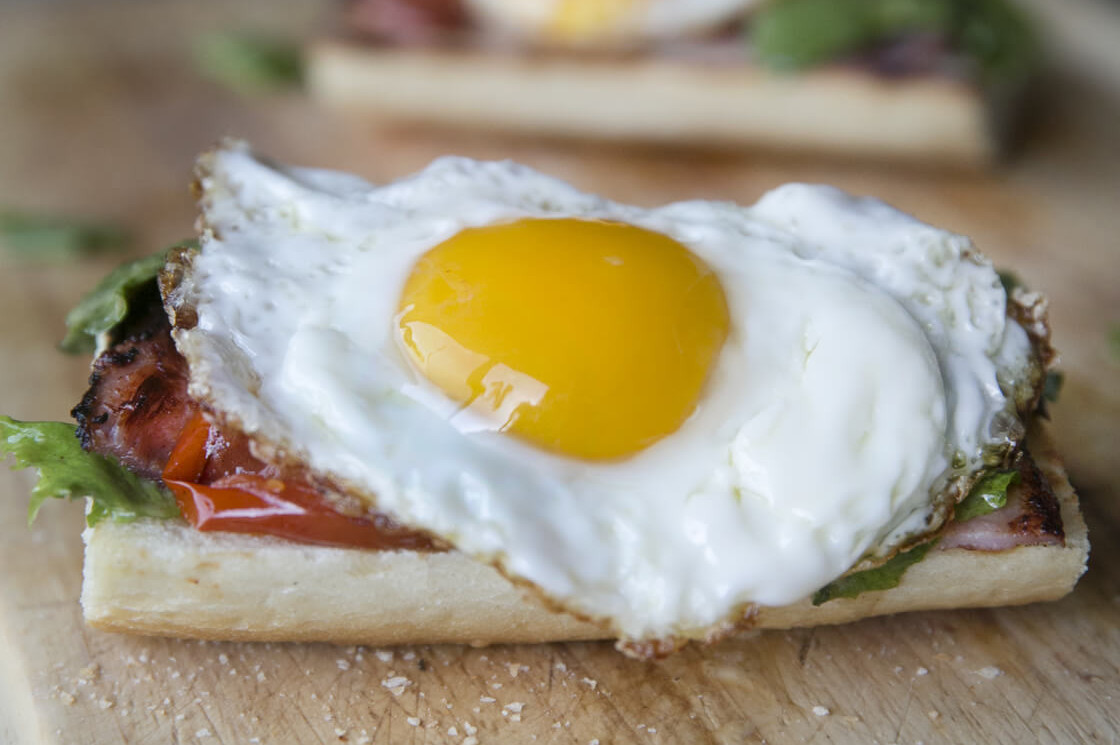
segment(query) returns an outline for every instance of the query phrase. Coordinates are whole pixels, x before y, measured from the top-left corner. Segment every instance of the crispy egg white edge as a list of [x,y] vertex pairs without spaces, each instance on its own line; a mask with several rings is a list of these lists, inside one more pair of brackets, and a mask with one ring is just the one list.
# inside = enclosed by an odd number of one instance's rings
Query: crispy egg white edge
[[[285,169],[257,161],[243,144],[232,144],[203,160],[204,222],[225,239],[250,225],[316,235],[277,281],[270,275],[230,290],[257,296],[264,319],[290,282],[295,290],[312,269],[346,275],[346,261],[317,257],[314,244],[346,243],[348,232],[369,236],[393,225],[396,239],[415,244],[395,272],[407,272],[416,254],[465,227],[452,216],[460,199],[473,203],[472,225],[527,215],[608,216],[670,233],[674,223],[686,224],[694,235],[674,236],[688,245],[714,230],[786,243],[800,261],[840,260],[865,283],[886,284],[890,294],[931,339],[931,364],[945,382],[947,439],[968,456],[965,473],[980,466],[983,447],[1000,439],[983,437],[996,415],[1008,407],[997,382],[1013,385],[1023,377],[1028,345],[1022,329],[1006,322],[1005,299],[993,269],[973,251],[967,240],[927,226],[874,200],[859,200],[827,187],[788,186],[773,191],[752,208],[694,202],[678,203],[653,212],[615,205],[513,164],[477,164],[461,159],[443,159],[415,177],[378,189],[355,177],[310,169]],[[267,256],[228,256],[218,275],[206,267],[215,234],[203,233],[204,251],[184,285],[186,301],[199,310],[200,327],[175,334],[192,367],[192,393],[233,416],[247,432],[264,436],[332,476],[378,494],[380,504],[416,525],[433,527],[466,550],[500,562],[510,573],[523,577],[533,569],[503,552],[501,531],[464,534],[456,529],[416,484],[395,484],[389,478],[373,478],[351,454],[321,462],[322,449],[345,449],[348,438],[370,434],[359,427],[340,432],[325,415],[337,401],[316,409],[322,420],[311,425],[324,439],[313,452],[285,435],[292,425],[259,401],[276,382],[263,378],[251,363],[252,340],[207,328],[207,305],[199,290],[210,276],[220,285],[234,277],[257,277],[253,260],[276,264]],[[713,612],[711,596],[679,597],[704,580],[702,563],[674,576],[672,554],[654,568],[679,582],[651,595],[648,587],[623,588],[622,597],[646,597],[644,608],[583,607],[569,595],[582,589],[560,566],[549,576],[528,576],[550,595],[591,616],[609,616],[621,633],[632,637],[695,633],[720,621],[739,598],[720,596]],[[895,504],[897,513],[845,551],[845,565],[814,568],[791,593],[751,599],[775,604],[796,599],[844,571],[867,548],[888,547],[930,528],[929,494]],[[534,494],[517,512],[515,522],[534,520],[533,507],[555,489],[517,468],[512,476],[497,468],[498,485],[455,484],[463,493],[451,522],[497,510],[488,489]],[[394,359],[373,365],[360,358],[347,360],[348,340],[318,333],[304,334],[296,332],[284,341],[299,352],[294,357],[340,359],[341,387],[380,373],[394,380]],[[439,416],[418,424],[406,413],[424,391],[406,397],[390,385],[377,394],[395,402],[366,425],[418,431],[427,444],[441,439]],[[958,298],[920,293],[885,257],[893,254],[920,260],[924,285],[951,290],[963,271],[967,290]],[[961,353],[944,351],[949,334],[940,321],[966,318],[973,329]],[[642,535],[628,535],[626,519],[591,526],[602,541],[641,543]],[[312,397],[322,385],[296,366],[279,376]],[[565,541],[563,528],[546,526],[533,535],[542,552]],[[634,467],[606,478],[620,490],[640,485],[641,456]],[[586,572],[591,577],[645,577],[614,557],[615,565]],[[956,473],[940,464],[929,488],[943,490]],[[520,210],[502,203],[502,187],[517,184]],[[672,436],[650,450],[645,461],[666,455]],[[436,216],[417,226],[417,203]],[[360,217],[338,215],[341,205],[362,211]],[[626,517],[641,523],[640,501]],[[530,447],[514,442],[512,451],[524,453]],[[262,318],[238,318],[250,327]]]

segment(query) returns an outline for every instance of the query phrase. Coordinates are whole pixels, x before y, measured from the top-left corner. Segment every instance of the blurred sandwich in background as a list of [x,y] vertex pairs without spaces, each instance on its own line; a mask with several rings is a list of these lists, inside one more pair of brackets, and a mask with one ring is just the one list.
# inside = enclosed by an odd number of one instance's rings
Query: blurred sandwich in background
[[979,166],[996,162],[1011,141],[1038,58],[1039,44],[1027,19],[1010,0],[520,0],[351,0],[340,7],[346,30],[310,45],[307,74],[312,93],[328,104],[391,120],[424,122],[539,135],[724,147],[746,147]]

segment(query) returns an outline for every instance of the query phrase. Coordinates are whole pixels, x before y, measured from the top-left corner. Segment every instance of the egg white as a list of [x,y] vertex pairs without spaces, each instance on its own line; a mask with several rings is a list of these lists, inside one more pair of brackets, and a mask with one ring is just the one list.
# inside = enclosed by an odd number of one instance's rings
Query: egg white
[[[769,193],[753,207],[688,201],[650,210],[614,204],[517,165],[444,158],[412,177],[380,188],[345,174],[277,166],[256,158],[244,143],[230,143],[200,159],[202,246],[174,300],[195,310],[198,324],[174,332],[191,370],[191,392],[242,428],[396,516],[526,580],[566,608],[602,620],[627,639],[701,637],[730,620],[748,603],[781,604],[804,598],[868,554],[885,553],[940,523],[957,487],[981,466],[987,450],[1005,446],[1015,434],[992,424],[1014,415],[1005,392],[1025,379],[1032,363],[1029,339],[1006,315],[1006,297],[992,268],[965,239],[927,226],[874,200],[856,199],[828,187],[789,185]],[[630,459],[593,464],[545,452],[507,435],[465,425],[453,415],[459,408],[414,370],[396,344],[393,329],[401,287],[418,257],[459,230],[526,217],[577,217],[627,222],[675,237],[714,269],[727,295],[732,329],[694,415],[676,432]]]
[[[633,0],[624,3],[618,12],[607,12],[607,18],[601,26],[588,28],[582,38],[566,41],[585,43],[677,39],[712,29],[744,15],[758,0]],[[550,30],[564,0],[538,0],[532,3],[521,0],[466,0],[466,7],[477,23],[487,28],[496,29],[517,37],[532,40],[558,41]]]

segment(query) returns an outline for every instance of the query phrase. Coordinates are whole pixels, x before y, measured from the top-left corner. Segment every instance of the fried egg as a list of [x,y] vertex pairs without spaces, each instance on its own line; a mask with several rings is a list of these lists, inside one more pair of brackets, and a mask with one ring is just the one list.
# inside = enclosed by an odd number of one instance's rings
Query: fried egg
[[531,2],[520,0],[466,0],[466,8],[476,21],[485,27],[497,29],[521,38],[548,43],[592,44],[678,38],[715,28],[738,17],[755,4],[755,0],[538,0]]
[[486,561],[569,611],[601,621],[626,640],[704,638],[738,620],[751,604],[778,605],[802,599],[860,562],[882,557],[936,529],[976,474],[1023,435],[1014,400],[1035,396],[1039,370],[1027,333],[1007,316],[1007,299],[995,272],[966,239],[923,224],[881,203],[820,186],[787,184],[750,206],[690,200],[648,210],[614,203],[513,163],[442,158],[414,176],[380,187],[343,173],[279,166],[255,156],[244,143],[230,142],[200,158],[201,251],[190,261],[171,296],[177,345],[190,364],[191,394],[250,436],[273,458],[296,460],[347,492]]

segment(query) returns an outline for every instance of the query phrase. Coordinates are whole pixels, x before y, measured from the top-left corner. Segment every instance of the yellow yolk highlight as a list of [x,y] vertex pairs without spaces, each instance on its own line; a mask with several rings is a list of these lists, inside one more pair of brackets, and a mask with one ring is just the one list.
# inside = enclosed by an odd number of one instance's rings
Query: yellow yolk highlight
[[584,38],[598,36],[611,31],[620,20],[633,11],[638,4],[637,0],[560,0],[553,14],[549,30],[553,35],[565,39],[577,41]]
[[589,459],[612,459],[634,454],[678,429],[695,410],[711,368],[728,334],[728,312],[723,290],[711,269],[678,242],[664,235],[626,224],[572,219],[524,219],[512,223],[466,229],[427,252],[416,264],[403,289],[397,318],[399,341],[419,371],[471,414],[491,424],[491,429],[511,433],[548,451]]

